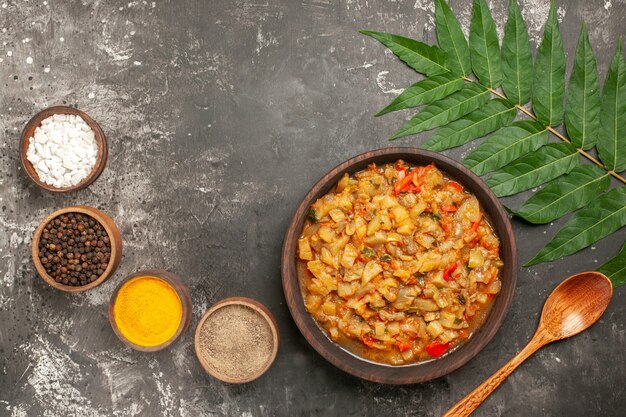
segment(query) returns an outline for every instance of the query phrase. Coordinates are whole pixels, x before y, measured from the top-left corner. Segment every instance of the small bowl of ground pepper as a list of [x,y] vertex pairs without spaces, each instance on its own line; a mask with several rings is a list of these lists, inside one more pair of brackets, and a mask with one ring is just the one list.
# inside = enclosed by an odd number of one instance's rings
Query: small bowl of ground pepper
[[119,230],[111,218],[103,212],[95,208],[86,206],[72,206],[58,210],[46,217],[36,230],[32,242],[32,256],[37,272],[50,285],[65,292],[79,292],[88,290],[101,284],[111,276],[121,262],[122,248],[122,240]]
[[201,364],[207,373],[224,382],[235,384],[250,382],[260,377],[270,368],[277,355],[279,344],[279,337],[278,328],[273,316],[267,308],[255,300],[242,297],[234,297],[223,300],[210,307],[198,323],[195,335],[195,348],[196,354]]
[[155,352],[166,348],[176,342],[182,335],[190,324],[192,304],[189,292],[182,279],[173,273],[162,270],[144,270],[130,275],[123,280],[113,292],[109,306],[109,318],[114,332],[123,343],[136,350],[146,352]]

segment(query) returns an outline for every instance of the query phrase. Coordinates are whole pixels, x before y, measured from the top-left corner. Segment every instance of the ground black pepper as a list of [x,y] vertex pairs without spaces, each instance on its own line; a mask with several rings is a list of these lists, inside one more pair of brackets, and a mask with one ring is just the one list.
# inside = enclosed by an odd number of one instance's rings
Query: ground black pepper
[[39,241],[39,258],[46,272],[50,276],[58,283],[71,286],[83,286],[95,281],[103,274],[107,267],[111,256],[111,249],[110,240],[104,227],[94,219],[87,215],[79,213],[66,213],[55,218],[45,225]]
[[254,375],[265,367],[271,359],[273,348],[273,335],[269,323],[258,313],[245,305],[226,305],[213,312],[201,326],[199,338],[199,352],[210,367],[221,374],[237,380],[246,379]]

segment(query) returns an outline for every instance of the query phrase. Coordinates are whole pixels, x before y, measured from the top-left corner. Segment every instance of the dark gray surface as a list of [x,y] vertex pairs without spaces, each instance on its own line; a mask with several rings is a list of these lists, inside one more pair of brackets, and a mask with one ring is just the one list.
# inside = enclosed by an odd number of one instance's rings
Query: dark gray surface
[[[0,155],[0,416],[150,416],[439,415],[507,361],[531,338],[545,297],[560,280],[572,273],[593,269],[616,253],[626,234],[623,230],[587,250],[559,262],[520,269],[516,296],[501,331],[476,359],[451,375],[422,385],[391,387],[361,381],[337,370],[311,349],[297,330],[284,303],[279,272],[282,237],[295,207],[313,182],[338,162],[361,152],[388,145],[385,139],[408,114],[371,117],[399,91],[418,78],[374,41],[355,32],[360,28],[390,31],[434,42],[431,0],[365,1],[123,1],[0,0],[0,77],[2,84],[0,127],[3,134]],[[474,415],[479,416],[624,416],[626,409],[625,366],[625,293],[621,288],[600,323],[574,339],[546,347],[524,364]],[[102,286],[85,294],[70,295],[54,290],[37,277],[30,259],[30,239],[39,221],[54,210],[77,202],[102,208],[116,220],[124,237],[124,259],[116,275]],[[66,196],[44,193],[31,184],[18,165],[18,136],[25,123],[38,109],[64,103],[76,105],[100,123],[110,140],[109,163],[99,180],[87,189]],[[253,297],[266,304],[278,319],[282,340],[278,359],[264,378],[243,386],[229,386],[205,376],[193,352],[193,331],[201,312],[221,298],[237,295]],[[186,278],[192,294],[195,315],[190,329],[175,346],[159,354],[144,354],[125,348],[115,337],[107,320],[107,303],[113,288],[123,276],[144,268],[166,268]],[[557,1],[570,67],[582,16],[587,20],[603,80],[616,40],[626,30],[625,0]],[[533,227],[514,220],[522,261],[531,258],[559,226]],[[521,1],[535,48],[548,12],[548,0]],[[494,0],[492,8],[500,32],[505,21],[506,1]],[[470,16],[469,2],[452,1],[466,30]],[[428,134],[395,142],[407,146],[421,143]],[[449,153],[457,159],[467,153],[467,147]],[[522,198],[506,200],[514,207]]]

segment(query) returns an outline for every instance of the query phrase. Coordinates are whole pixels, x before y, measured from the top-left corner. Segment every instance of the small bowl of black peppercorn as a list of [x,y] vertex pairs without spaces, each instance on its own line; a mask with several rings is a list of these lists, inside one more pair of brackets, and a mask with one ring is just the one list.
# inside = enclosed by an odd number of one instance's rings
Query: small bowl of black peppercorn
[[111,276],[120,264],[122,251],[122,240],[119,230],[111,218],[99,209],[86,206],[73,206],[61,209],[48,216],[36,229],[32,242],[32,256],[37,272],[50,285],[65,292],[79,292],[88,290],[101,284]]

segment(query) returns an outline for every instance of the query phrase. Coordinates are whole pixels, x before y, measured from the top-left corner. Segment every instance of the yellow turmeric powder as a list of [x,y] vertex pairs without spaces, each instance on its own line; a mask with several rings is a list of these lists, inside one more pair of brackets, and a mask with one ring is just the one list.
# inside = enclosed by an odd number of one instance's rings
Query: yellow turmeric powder
[[142,276],[130,280],[121,287],[114,303],[113,312],[114,320],[123,336],[131,342],[143,346],[155,346],[165,342],[175,335],[182,320],[182,303],[175,289],[167,282],[160,278],[149,276]]

